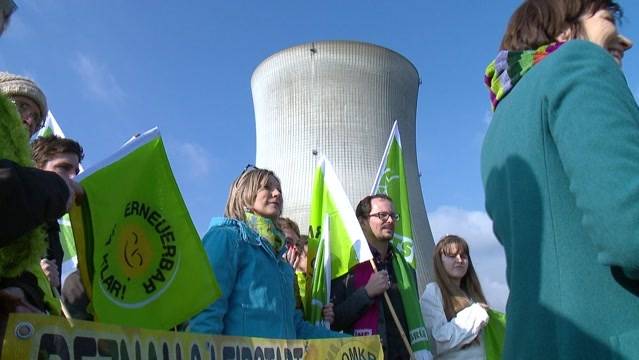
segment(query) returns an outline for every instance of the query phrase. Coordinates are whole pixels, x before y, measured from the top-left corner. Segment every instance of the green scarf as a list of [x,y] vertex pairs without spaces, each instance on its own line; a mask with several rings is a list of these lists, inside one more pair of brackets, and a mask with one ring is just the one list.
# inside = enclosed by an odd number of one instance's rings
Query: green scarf
[[285,243],[285,237],[281,231],[277,227],[272,220],[250,212],[245,212],[245,223],[269,243],[277,255],[279,253]]
[[[11,160],[22,166],[32,166],[31,151],[28,132],[23,124],[15,106],[5,96],[0,96],[0,158]],[[15,277],[34,264],[39,264],[40,257],[45,254],[47,245],[46,234],[41,226],[16,239],[6,246],[0,249],[0,273],[2,277]]]

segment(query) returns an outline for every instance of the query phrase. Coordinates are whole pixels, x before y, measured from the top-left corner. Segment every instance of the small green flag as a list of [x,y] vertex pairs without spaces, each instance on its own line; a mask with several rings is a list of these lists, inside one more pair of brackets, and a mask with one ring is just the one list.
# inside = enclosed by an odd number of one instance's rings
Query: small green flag
[[71,221],[76,238],[79,266],[84,285],[88,291],[97,321],[129,326],[156,329],[168,329],[187,320],[214,301],[221,294],[198,235],[183,200],[170,168],[159,131],[155,128],[125,144],[116,154],[91,170],[87,170],[78,178],[85,191],[85,201],[81,207],[74,206],[71,211]]
[[[331,164],[325,157],[321,155],[316,168],[312,193],[309,227],[308,258],[308,263],[314,265],[312,274],[308,274],[313,281],[308,280],[306,284],[311,284],[310,296],[306,296],[310,311],[306,315],[308,320],[314,324],[321,320],[321,308],[330,300],[330,281],[315,281],[316,278],[324,280],[324,274],[330,275],[330,279],[334,279],[347,273],[354,265],[372,259],[372,254],[353,209],[339,180]],[[318,249],[322,249],[323,253],[318,254]]]
[[397,121],[395,121],[380,165],[377,177],[372,188],[371,194],[385,193],[392,198],[395,210],[401,215],[395,226],[395,233],[393,241],[393,245],[404,258],[392,262],[407,322],[411,347],[417,359],[431,359],[430,348],[419,302],[419,295],[414,270],[416,265],[414,255],[413,236],[408,189],[402,148],[399,130]]

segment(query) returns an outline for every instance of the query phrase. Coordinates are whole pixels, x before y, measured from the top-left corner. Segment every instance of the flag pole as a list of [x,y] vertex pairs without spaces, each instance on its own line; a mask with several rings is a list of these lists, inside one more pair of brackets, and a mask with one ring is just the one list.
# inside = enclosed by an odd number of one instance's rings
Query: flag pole
[[[401,337],[406,348],[412,360],[416,360],[407,337],[405,333],[397,315],[394,307],[392,304],[386,289],[383,294],[387,305],[390,311],[395,324],[400,333]],[[378,272],[377,267],[373,259],[369,260],[374,272]]]

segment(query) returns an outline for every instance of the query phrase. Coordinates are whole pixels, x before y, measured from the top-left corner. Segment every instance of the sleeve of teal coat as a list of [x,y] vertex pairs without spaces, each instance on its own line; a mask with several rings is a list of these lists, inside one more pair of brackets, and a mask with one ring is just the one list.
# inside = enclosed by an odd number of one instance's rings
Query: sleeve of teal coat
[[565,171],[569,179],[570,190],[575,196],[577,205],[582,213],[582,223],[597,248],[599,262],[607,266],[619,265],[630,278],[639,278],[639,110],[619,65],[600,47],[585,41],[570,41],[556,55],[562,57],[554,71],[547,99],[548,125]]
[[295,310],[294,318],[296,330],[297,338],[300,339],[328,338],[350,337],[350,335],[336,332],[327,329],[323,327],[313,325],[305,321],[300,310]]
[[203,239],[203,244],[221,291],[221,296],[213,303],[193,318],[189,323],[189,331],[215,335],[223,333],[224,327],[224,317],[228,308],[229,300],[229,295],[232,294],[238,271],[239,257],[239,252],[238,248],[240,235],[238,230],[231,226],[216,226],[209,230]]

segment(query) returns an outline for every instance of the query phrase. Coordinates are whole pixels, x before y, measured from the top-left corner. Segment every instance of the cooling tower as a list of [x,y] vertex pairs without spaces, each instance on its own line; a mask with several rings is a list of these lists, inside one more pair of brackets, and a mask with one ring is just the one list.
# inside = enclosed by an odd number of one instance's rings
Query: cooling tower
[[420,293],[430,278],[432,259],[433,240],[426,212],[419,180],[415,147],[417,94],[420,80],[416,69],[406,58],[391,50],[371,44],[349,41],[323,41],[296,46],[276,53],[264,60],[254,71],[251,82],[256,122],[256,166],[273,170],[281,180],[284,198],[284,214],[298,223],[303,234],[307,231],[312,183],[317,153],[325,154],[332,163],[354,207],[360,199],[369,194],[394,121],[398,120],[403,145],[408,183],[411,193],[412,220],[416,247],[417,271]]

